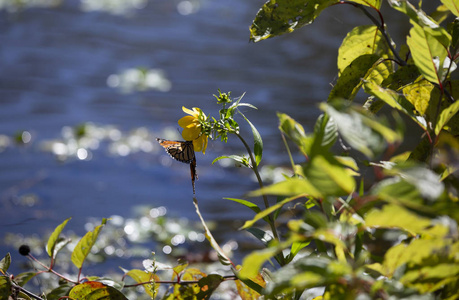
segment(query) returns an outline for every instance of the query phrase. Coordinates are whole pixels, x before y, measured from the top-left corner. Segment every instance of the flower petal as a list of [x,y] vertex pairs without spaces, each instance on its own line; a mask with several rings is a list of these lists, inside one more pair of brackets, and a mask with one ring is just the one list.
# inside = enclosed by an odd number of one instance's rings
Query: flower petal
[[178,123],[180,127],[184,128],[188,126],[190,124],[194,122],[195,122],[195,118],[191,116],[185,116],[180,119],[179,119]]
[[207,135],[203,134],[202,135],[197,138],[198,139],[193,140],[193,144],[195,152],[201,152],[201,150],[204,155],[207,147],[208,137]]
[[206,148],[207,148],[208,140],[208,135],[204,135],[204,134],[202,135],[203,139],[202,153],[205,154]]
[[182,110],[186,113],[192,116],[196,113],[194,111],[187,108],[183,106],[182,105]]
[[193,140],[194,151],[197,152],[201,152],[202,148],[202,142],[201,138],[202,136],[198,137],[197,139]]
[[200,128],[195,127],[197,126],[193,126],[191,127],[187,127],[183,129],[182,133],[182,137],[187,141],[193,141],[199,137],[200,132]]

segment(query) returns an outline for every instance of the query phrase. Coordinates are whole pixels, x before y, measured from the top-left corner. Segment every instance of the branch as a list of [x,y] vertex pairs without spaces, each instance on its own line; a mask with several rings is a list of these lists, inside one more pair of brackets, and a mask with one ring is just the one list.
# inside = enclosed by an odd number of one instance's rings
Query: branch
[[44,299],[36,295],[31,292],[30,292],[22,287],[11,281],[12,287],[15,289],[19,290],[23,293],[32,298],[39,300],[44,300]]
[[[195,284],[199,283],[199,280],[182,280],[178,281],[174,280],[166,280],[162,281],[155,281],[155,283],[160,284],[171,284],[186,285]],[[223,276],[222,275],[223,281],[234,280],[238,280],[238,278],[234,275],[225,275],[227,276]],[[134,284],[128,285],[123,286],[125,287],[136,287],[141,285],[150,284],[153,282],[149,281],[147,282],[142,282]]]
[[363,5],[349,2],[341,1],[340,4],[349,4],[360,9],[378,28],[386,41],[387,44],[393,54],[398,61],[399,65],[403,66],[407,65],[406,61],[401,58],[398,53],[393,46],[389,37],[385,29],[385,25],[383,19],[383,18],[379,10],[374,7],[372,8],[376,10],[380,17],[381,21],[381,23],[373,16],[367,11]]

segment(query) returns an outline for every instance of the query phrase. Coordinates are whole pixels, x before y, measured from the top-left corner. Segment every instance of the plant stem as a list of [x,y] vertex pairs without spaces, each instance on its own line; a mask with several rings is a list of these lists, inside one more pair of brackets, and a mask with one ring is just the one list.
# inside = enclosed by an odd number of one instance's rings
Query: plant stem
[[290,161],[292,167],[292,171],[293,171],[295,177],[298,177],[295,170],[295,164],[290,150],[288,146],[288,144],[285,137],[283,133],[281,131],[281,136],[287,151]]
[[433,158],[435,146],[438,140],[438,135],[435,133],[439,115],[440,115],[441,105],[444,93],[444,89],[440,85],[440,94],[437,105],[436,110],[434,121],[434,123],[432,126],[432,132],[434,136],[435,137],[431,140],[430,151],[430,158],[429,165],[432,170],[433,166]]
[[52,273],[57,276],[66,281],[74,284],[78,284],[79,281],[74,281],[69,278],[68,278],[52,269],[52,267],[49,267],[47,266],[32,255],[30,254],[29,253],[28,258],[37,263],[41,266],[47,270],[45,271],[39,271],[42,272],[48,272]]
[[[254,172],[258,181],[260,188],[263,188],[263,183],[259,173],[255,158],[254,157],[252,152],[249,146],[239,133],[235,133],[236,135],[241,141],[244,145],[250,157],[251,163],[251,168]],[[280,239],[276,228],[274,222],[272,215],[273,214],[269,214],[268,217],[269,222],[273,235],[276,240],[280,241]],[[265,206],[266,209],[270,207],[267,197],[263,192],[263,198]]]
[[44,300],[44,299],[36,295],[20,286],[13,282],[11,282],[12,287],[15,289],[19,290],[23,293],[25,294],[31,298],[39,300]]
[[388,46],[400,65],[403,66],[407,65],[406,61],[401,58],[398,53],[393,46],[389,37],[385,29],[384,21],[380,12],[378,9],[374,8],[377,12],[379,15],[381,19],[381,23],[373,16],[367,11],[363,5],[354,3],[341,1],[340,3],[345,4],[350,4],[360,9],[378,28],[386,41],[386,42]]

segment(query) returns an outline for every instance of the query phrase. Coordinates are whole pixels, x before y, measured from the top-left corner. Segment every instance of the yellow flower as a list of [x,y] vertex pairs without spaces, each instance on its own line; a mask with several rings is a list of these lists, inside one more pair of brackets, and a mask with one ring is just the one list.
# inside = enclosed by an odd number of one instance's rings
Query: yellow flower
[[195,107],[191,110],[184,107],[182,107],[182,110],[189,115],[181,118],[178,122],[179,126],[183,128],[182,137],[187,141],[193,141],[194,150],[197,152],[201,152],[201,150],[204,155],[207,147],[208,136],[202,132],[202,127],[201,122],[205,122],[206,118],[205,114],[200,109]]

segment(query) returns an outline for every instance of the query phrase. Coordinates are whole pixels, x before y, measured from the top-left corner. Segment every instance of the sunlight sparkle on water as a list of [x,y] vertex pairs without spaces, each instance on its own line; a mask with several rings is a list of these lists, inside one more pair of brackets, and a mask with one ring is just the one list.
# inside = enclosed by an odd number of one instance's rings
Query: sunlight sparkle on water
[[26,144],[30,142],[32,138],[31,133],[27,131],[23,131],[21,137],[23,143]]
[[79,148],[77,151],[77,155],[78,159],[83,160],[89,159],[88,158],[89,155],[87,150],[83,148]]
[[149,215],[153,218],[158,218],[156,217],[164,216],[167,212],[167,211],[166,207],[162,206],[159,207],[151,209]]

